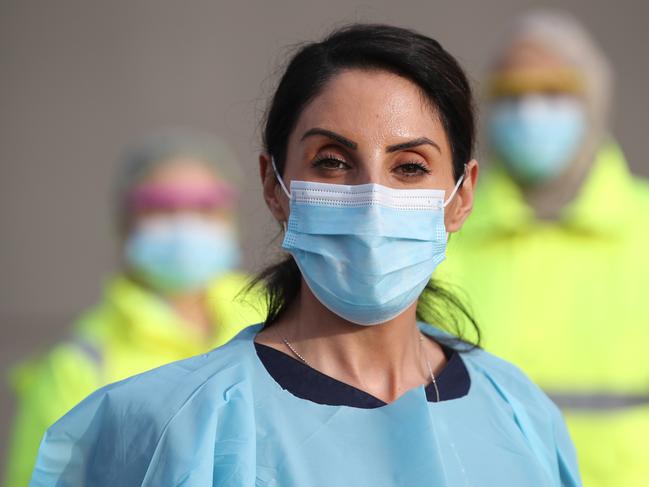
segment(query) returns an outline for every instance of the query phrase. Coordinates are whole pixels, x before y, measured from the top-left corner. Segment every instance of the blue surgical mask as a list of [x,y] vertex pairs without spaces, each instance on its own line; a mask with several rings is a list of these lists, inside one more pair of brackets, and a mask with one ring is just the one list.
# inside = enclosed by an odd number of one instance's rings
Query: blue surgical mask
[[290,200],[290,214],[282,247],[292,254],[308,286],[321,303],[334,313],[351,322],[361,325],[371,325],[383,323],[397,316],[416,301],[436,268],[445,258],[447,235],[444,223],[444,208],[452,198],[462,182],[463,176],[458,182],[450,198],[445,203],[443,190],[412,189],[394,189],[377,184],[344,185],[299,181],[292,181],[290,194],[276,170],[280,184]]
[[148,218],[139,224],[127,241],[125,247],[125,258],[132,269],[154,288],[164,292],[180,292],[197,290],[207,285],[209,281],[236,266],[239,260],[239,249],[233,230],[229,225],[210,221],[197,215],[174,215]]
[[489,137],[494,151],[514,178],[522,183],[534,185],[541,184],[556,178],[568,167],[576,155],[586,129],[586,117],[582,101],[573,96],[554,96],[538,95],[496,102],[490,112],[488,122]]

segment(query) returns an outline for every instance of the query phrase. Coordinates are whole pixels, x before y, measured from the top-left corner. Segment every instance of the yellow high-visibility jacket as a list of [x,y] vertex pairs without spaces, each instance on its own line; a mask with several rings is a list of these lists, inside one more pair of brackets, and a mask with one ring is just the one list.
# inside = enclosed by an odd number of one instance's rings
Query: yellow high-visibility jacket
[[263,306],[259,295],[243,299],[238,294],[248,282],[245,276],[233,273],[217,279],[208,289],[208,303],[215,327],[213,335],[208,341],[186,323],[162,300],[125,277],[118,277],[108,284],[102,302],[79,320],[74,329],[71,339],[58,345],[43,357],[25,362],[13,371],[11,379],[17,398],[17,408],[4,482],[7,487],[22,487],[28,484],[42,436],[48,427],[89,394],[102,386],[167,363],[202,353],[225,343],[246,326],[262,321]]
[[450,239],[447,259],[435,277],[443,282],[458,285],[466,294],[483,333],[483,344],[486,349],[518,365],[553,398],[563,411],[578,453],[584,486],[647,486],[649,482],[649,183],[630,175],[621,150],[612,142],[602,148],[580,193],[556,221],[540,221],[525,202],[518,187],[498,167],[487,173],[479,184],[473,213],[462,230]]

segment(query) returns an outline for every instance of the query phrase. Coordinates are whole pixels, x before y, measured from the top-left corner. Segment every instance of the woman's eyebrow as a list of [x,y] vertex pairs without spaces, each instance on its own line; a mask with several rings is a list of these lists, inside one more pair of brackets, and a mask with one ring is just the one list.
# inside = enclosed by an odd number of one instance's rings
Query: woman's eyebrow
[[314,136],[319,135],[324,136],[336,141],[345,146],[351,149],[356,150],[359,145],[355,142],[350,140],[343,136],[332,131],[316,127],[308,130],[304,134],[301,139],[302,140],[310,136]]
[[386,149],[386,153],[390,153],[398,151],[412,148],[423,145],[430,145],[434,147],[441,153],[441,149],[439,145],[430,139],[426,137],[422,137],[409,141],[389,146]]
[[[341,135],[329,130],[316,127],[308,130],[304,134],[301,139],[302,140],[310,136],[325,136],[351,149],[356,150],[358,146],[357,143]],[[393,145],[386,147],[386,153],[390,153],[423,145],[430,145],[436,148],[441,154],[441,149],[437,143],[426,137],[420,137],[409,141]]]

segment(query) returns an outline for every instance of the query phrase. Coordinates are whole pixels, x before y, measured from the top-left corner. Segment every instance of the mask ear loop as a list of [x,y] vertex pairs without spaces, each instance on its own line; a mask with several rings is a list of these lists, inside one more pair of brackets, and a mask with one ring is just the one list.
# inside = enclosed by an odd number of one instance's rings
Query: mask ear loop
[[[463,182],[465,177],[467,166],[467,164],[464,164],[464,169],[463,173],[457,182],[451,194],[447,200],[442,204],[442,208],[445,208],[452,201]],[[450,236],[449,232],[446,232],[446,242],[448,242]]]
[[275,175],[282,189],[288,198],[291,199],[291,195],[284,183],[282,178],[279,173],[276,166],[275,161],[273,156],[271,156],[271,164]]
[[[277,169],[273,156],[271,156],[271,164],[276,178],[287,197],[291,200],[291,195],[287,189]],[[287,231],[287,224],[286,220],[281,222],[284,232],[285,234]]]
[[451,194],[447,200],[442,204],[442,208],[447,208],[445,207],[452,201],[463,182],[464,181],[467,167],[467,164],[464,164],[464,169],[463,173],[457,182]]

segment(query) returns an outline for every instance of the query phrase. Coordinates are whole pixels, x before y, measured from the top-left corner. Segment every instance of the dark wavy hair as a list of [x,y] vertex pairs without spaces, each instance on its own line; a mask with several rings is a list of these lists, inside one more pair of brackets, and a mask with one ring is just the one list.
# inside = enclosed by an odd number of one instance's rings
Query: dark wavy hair
[[[463,172],[465,163],[472,158],[475,135],[475,123],[473,99],[469,82],[458,62],[435,40],[408,29],[385,25],[369,24],[353,24],[334,31],[321,41],[302,45],[290,60],[273,96],[266,114],[263,132],[263,145],[268,154],[273,155],[279,173],[283,174],[289,137],[305,107],[323,90],[328,81],[345,69],[370,69],[391,72],[409,80],[418,86],[426,100],[439,116],[450,142],[454,177],[457,181]],[[449,340],[449,345],[456,346],[460,344],[478,346],[480,339],[480,332],[476,322],[467,308],[457,296],[431,279],[420,297],[417,310],[418,319],[435,325],[452,333],[457,339]],[[266,288],[267,310],[265,326],[271,326],[297,297],[301,284],[301,274],[292,256],[288,257],[258,273],[251,286],[262,285]],[[475,339],[470,341],[465,337],[463,329],[468,322],[474,330]]]

